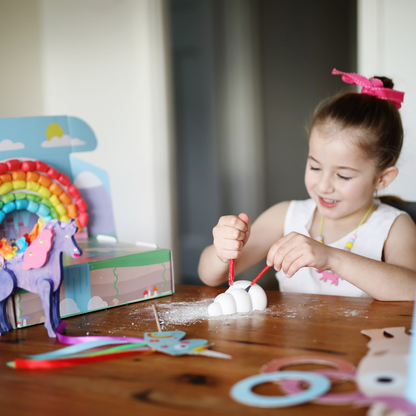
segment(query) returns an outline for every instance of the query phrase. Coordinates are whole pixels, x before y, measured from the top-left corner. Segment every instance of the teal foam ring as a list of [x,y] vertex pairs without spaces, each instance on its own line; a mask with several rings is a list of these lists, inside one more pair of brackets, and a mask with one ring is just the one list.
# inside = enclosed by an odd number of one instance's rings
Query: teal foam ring
[[[233,386],[230,392],[231,397],[236,401],[249,406],[265,408],[284,407],[292,406],[308,402],[315,399],[328,391],[331,387],[331,383],[328,378],[318,373],[297,371],[280,371],[260,374],[249,377],[240,381]],[[256,385],[279,380],[287,380],[292,379],[306,381],[310,384],[309,388],[299,393],[282,396],[267,396],[256,394],[252,390]]]

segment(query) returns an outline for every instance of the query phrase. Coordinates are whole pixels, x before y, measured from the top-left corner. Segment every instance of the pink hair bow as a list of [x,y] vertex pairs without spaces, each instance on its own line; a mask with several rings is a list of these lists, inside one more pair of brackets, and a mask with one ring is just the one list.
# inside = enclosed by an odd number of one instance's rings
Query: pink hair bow
[[343,72],[333,69],[332,74],[342,75],[342,80],[347,83],[361,86],[362,88],[361,93],[370,95],[375,96],[381,99],[390,101],[395,104],[397,108],[401,108],[401,104],[404,98],[404,93],[390,88],[385,88],[382,81],[376,78],[367,79],[363,76],[353,73],[347,73]]

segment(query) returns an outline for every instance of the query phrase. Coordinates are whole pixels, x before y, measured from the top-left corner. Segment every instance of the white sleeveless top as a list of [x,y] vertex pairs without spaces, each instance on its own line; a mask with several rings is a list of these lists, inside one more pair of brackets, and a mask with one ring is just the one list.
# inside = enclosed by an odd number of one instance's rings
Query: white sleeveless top
[[[405,212],[384,204],[374,201],[379,206],[372,214],[368,220],[360,227],[351,252],[376,260],[381,261],[382,257],[384,244],[393,223],[397,217]],[[323,277],[327,276],[313,268],[309,267],[304,267],[297,272],[292,278],[287,278],[282,271],[276,273],[277,278],[282,292],[294,292],[345,296],[362,297],[370,297],[368,294],[345,280],[339,279],[337,285],[332,283],[331,280],[319,280]],[[316,207],[316,203],[311,199],[303,201],[291,201],[286,215],[284,229],[284,235],[292,232],[296,232],[304,235],[310,237],[309,231],[312,224],[314,214]],[[343,249],[351,236],[355,230],[351,230],[349,234],[328,246]]]

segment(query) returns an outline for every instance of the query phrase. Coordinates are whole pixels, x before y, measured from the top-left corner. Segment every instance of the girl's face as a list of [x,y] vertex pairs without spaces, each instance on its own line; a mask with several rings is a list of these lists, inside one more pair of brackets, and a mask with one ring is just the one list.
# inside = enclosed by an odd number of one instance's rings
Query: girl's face
[[354,143],[355,139],[353,130],[336,131],[335,128],[331,134],[324,134],[320,129],[314,128],[311,133],[309,144],[309,153],[305,175],[305,185],[310,196],[316,203],[320,214],[329,219],[339,219],[349,217],[363,217],[371,205],[373,193],[379,178],[373,164]]

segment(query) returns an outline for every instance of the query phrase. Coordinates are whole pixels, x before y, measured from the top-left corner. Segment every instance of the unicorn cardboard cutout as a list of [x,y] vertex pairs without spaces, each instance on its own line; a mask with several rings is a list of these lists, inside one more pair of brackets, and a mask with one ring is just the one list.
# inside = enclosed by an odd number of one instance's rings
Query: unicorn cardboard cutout
[[26,249],[20,251],[11,259],[4,261],[0,268],[0,335],[12,329],[7,317],[6,310],[7,301],[14,291],[20,288],[39,295],[43,306],[45,318],[45,324],[49,337],[56,337],[55,331],[61,321],[59,309],[59,291],[63,276],[62,253],[66,253],[75,258],[82,255],[82,251],[76,242],[74,236],[78,229],[75,221],[72,219],[67,223],[54,220],[45,223],[43,228],[38,235]]

